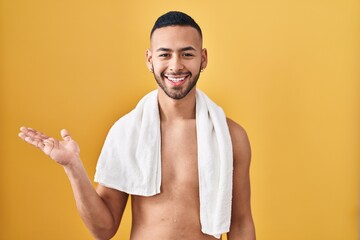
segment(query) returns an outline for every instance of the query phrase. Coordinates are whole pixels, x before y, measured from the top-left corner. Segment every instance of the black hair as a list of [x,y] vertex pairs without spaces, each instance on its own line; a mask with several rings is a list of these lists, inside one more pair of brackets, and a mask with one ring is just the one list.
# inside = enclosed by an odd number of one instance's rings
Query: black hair
[[169,26],[190,26],[196,29],[199,33],[202,39],[202,33],[201,29],[197,23],[195,22],[193,18],[186,14],[182,12],[176,11],[171,11],[159,17],[155,23],[151,31],[150,35],[150,39],[156,29]]

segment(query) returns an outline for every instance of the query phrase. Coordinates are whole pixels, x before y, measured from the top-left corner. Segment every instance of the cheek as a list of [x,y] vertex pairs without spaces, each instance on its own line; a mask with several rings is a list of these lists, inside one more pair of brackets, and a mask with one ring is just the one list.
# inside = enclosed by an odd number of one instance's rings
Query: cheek
[[166,68],[163,68],[158,66],[154,68],[154,72],[157,76],[161,76],[165,71],[166,73]]
[[197,74],[199,71],[201,67],[201,62],[196,62],[196,63],[194,62],[190,67],[189,65],[189,69],[193,74]]
[[194,69],[195,69],[199,67],[199,69],[202,63],[202,61],[200,57],[198,58],[197,58],[190,62],[192,63],[190,64],[193,70]]
[[160,72],[164,71],[164,70],[166,67],[164,63],[165,62],[159,61],[153,61],[153,65],[154,69],[156,72]]

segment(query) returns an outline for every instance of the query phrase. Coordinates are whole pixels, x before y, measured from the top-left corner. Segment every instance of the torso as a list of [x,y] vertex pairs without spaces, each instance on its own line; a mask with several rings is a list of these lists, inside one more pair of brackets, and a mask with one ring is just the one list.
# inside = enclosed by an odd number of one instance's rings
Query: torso
[[198,240],[217,239],[212,236],[201,233],[199,202],[199,191],[198,174],[197,151],[196,126],[195,119],[186,120],[169,123],[165,122],[161,122],[162,160],[162,170],[161,193],[152,197],[132,196],[132,212],[133,220],[131,234],[131,240],[171,239],[172,240],[181,239],[192,240],[190,239]]

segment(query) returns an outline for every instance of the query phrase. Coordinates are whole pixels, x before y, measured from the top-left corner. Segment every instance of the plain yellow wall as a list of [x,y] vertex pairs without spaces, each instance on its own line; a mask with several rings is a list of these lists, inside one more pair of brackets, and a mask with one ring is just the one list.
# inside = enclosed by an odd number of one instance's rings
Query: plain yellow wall
[[[1,16],[0,57],[0,122],[0,239],[92,239],[77,214],[70,186],[62,168],[16,137],[21,125],[31,126],[57,137],[61,128],[68,128],[81,147],[81,156],[89,176],[93,178],[97,158],[108,130],[114,121],[131,109],[144,94],[156,87],[155,82],[145,66],[144,52],[149,45],[149,31],[158,16],[170,10],[182,10],[193,16],[203,29],[205,46],[209,54],[209,64],[199,81],[199,87],[224,108],[228,115],[247,129],[252,144],[253,156],[251,172],[253,213],[259,240],[357,240],[359,151],[360,137],[360,76],[359,72],[360,56],[360,3],[356,0],[308,1],[268,0],[252,1],[184,1],[95,1],[1,0],[0,5]],[[114,239],[129,239],[131,215],[128,207],[119,231]]]

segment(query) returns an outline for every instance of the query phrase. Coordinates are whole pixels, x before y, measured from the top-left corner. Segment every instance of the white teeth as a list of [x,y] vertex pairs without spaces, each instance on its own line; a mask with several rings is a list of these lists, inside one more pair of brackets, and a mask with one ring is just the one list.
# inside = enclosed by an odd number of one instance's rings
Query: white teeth
[[170,81],[175,82],[179,82],[185,79],[185,77],[178,78],[168,77],[167,77]]

